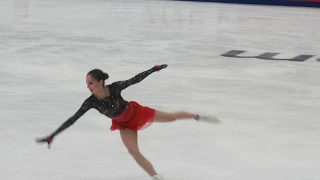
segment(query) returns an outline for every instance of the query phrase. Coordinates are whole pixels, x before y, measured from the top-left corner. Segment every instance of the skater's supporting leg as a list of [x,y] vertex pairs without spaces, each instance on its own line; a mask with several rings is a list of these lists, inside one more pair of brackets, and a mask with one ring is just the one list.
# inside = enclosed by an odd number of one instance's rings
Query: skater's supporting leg
[[131,155],[140,166],[141,167],[152,177],[156,175],[158,175],[157,174],[152,165],[140,152],[138,146],[138,142],[137,131],[132,130],[128,129],[121,129],[120,132],[122,140],[124,144],[128,150]]
[[180,119],[197,119],[200,117],[196,114],[195,114],[187,112],[182,111],[178,112],[171,112],[173,113],[164,112],[157,110],[156,111],[154,122],[171,122]]

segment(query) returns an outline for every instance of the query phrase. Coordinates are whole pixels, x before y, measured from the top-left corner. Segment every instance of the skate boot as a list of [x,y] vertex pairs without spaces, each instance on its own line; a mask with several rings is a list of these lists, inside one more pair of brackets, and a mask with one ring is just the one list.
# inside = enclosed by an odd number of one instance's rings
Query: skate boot
[[152,177],[153,179],[154,180],[165,180],[162,176],[158,175],[156,175]]
[[200,122],[205,122],[213,124],[220,124],[223,122],[221,121],[217,118],[218,117],[207,115],[197,115],[197,116],[196,120]]

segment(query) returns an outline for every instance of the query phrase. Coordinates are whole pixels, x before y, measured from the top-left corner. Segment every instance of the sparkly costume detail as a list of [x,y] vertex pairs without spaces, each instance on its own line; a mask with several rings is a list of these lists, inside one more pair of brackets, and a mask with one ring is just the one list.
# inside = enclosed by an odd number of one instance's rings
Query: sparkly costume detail
[[127,80],[122,81],[118,81],[108,85],[106,86],[108,87],[110,92],[110,96],[102,100],[97,99],[94,95],[92,95],[86,99],[76,113],[72,116],[59,127],[56,131],[52,133],[51,137],[53,137],[59,133],[66,129],[73,124],[84,114],[89,110],[93,108],[97,110],[102,114],[110,118],[115,118],[121,115],[126,109],[128,105],[128,101],[124,100],[121,95],[121,91],[132,85],[140,82],[148,76],[154,72],[159,70],[159,66],[155,66],[155,67],[140,73],[133,77]]

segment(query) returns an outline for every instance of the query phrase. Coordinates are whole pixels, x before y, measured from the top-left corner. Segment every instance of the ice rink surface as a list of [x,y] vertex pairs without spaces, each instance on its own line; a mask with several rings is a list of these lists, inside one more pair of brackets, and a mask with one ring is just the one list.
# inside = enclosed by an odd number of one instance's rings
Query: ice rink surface
[[[90,69],[99,68],[109,73],[110,77],[107,83],[127,79],[157,64],[169,63],[168,69],[152,74],[140,83],[132,86],[123,92],[124,98],[165,111],[175,111],[182,110],[219,116],[223,122],[220,126],[187,121],[179,121],[167,124],[155,124],[139,134],[140,150],[153,164],[157,171],[168,180],[315,180],[320,178],[320,124],[319,120],[320,90],[320,50],[320,9],[237,5],[185,2],[141,0],[54,0],[0,0],[0,83],[1,112],[0,121],[0,180],[146,180],[150,179],[128,154],[122,143],[118,132],[110,132],[111,120],[91,109],[71,127],[55,138],[50,151],[43,145],[37,145],[33,139],[49,134],[72,115],[90,94],[86,87],[85,76]],[[258,55],[265,52],[278,52],[280,57],[290,58],[302,54],[315,55],[305,62],[275,61],[252,58],[240,59],[220,56],[231,50],[245,50],[245,54]]]

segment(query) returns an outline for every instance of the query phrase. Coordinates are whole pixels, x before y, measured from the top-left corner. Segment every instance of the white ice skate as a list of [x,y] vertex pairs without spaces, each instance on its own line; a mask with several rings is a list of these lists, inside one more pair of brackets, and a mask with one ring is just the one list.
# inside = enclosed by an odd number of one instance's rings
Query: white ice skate
[[154,180],[166,180],[160,175],[156,175],[152,177],[153,179]]
[[221,124],[222,122],[221,120],[214,116],[206,115],[198,115],[197,121],[201,122],[205,122],[213,124]]

